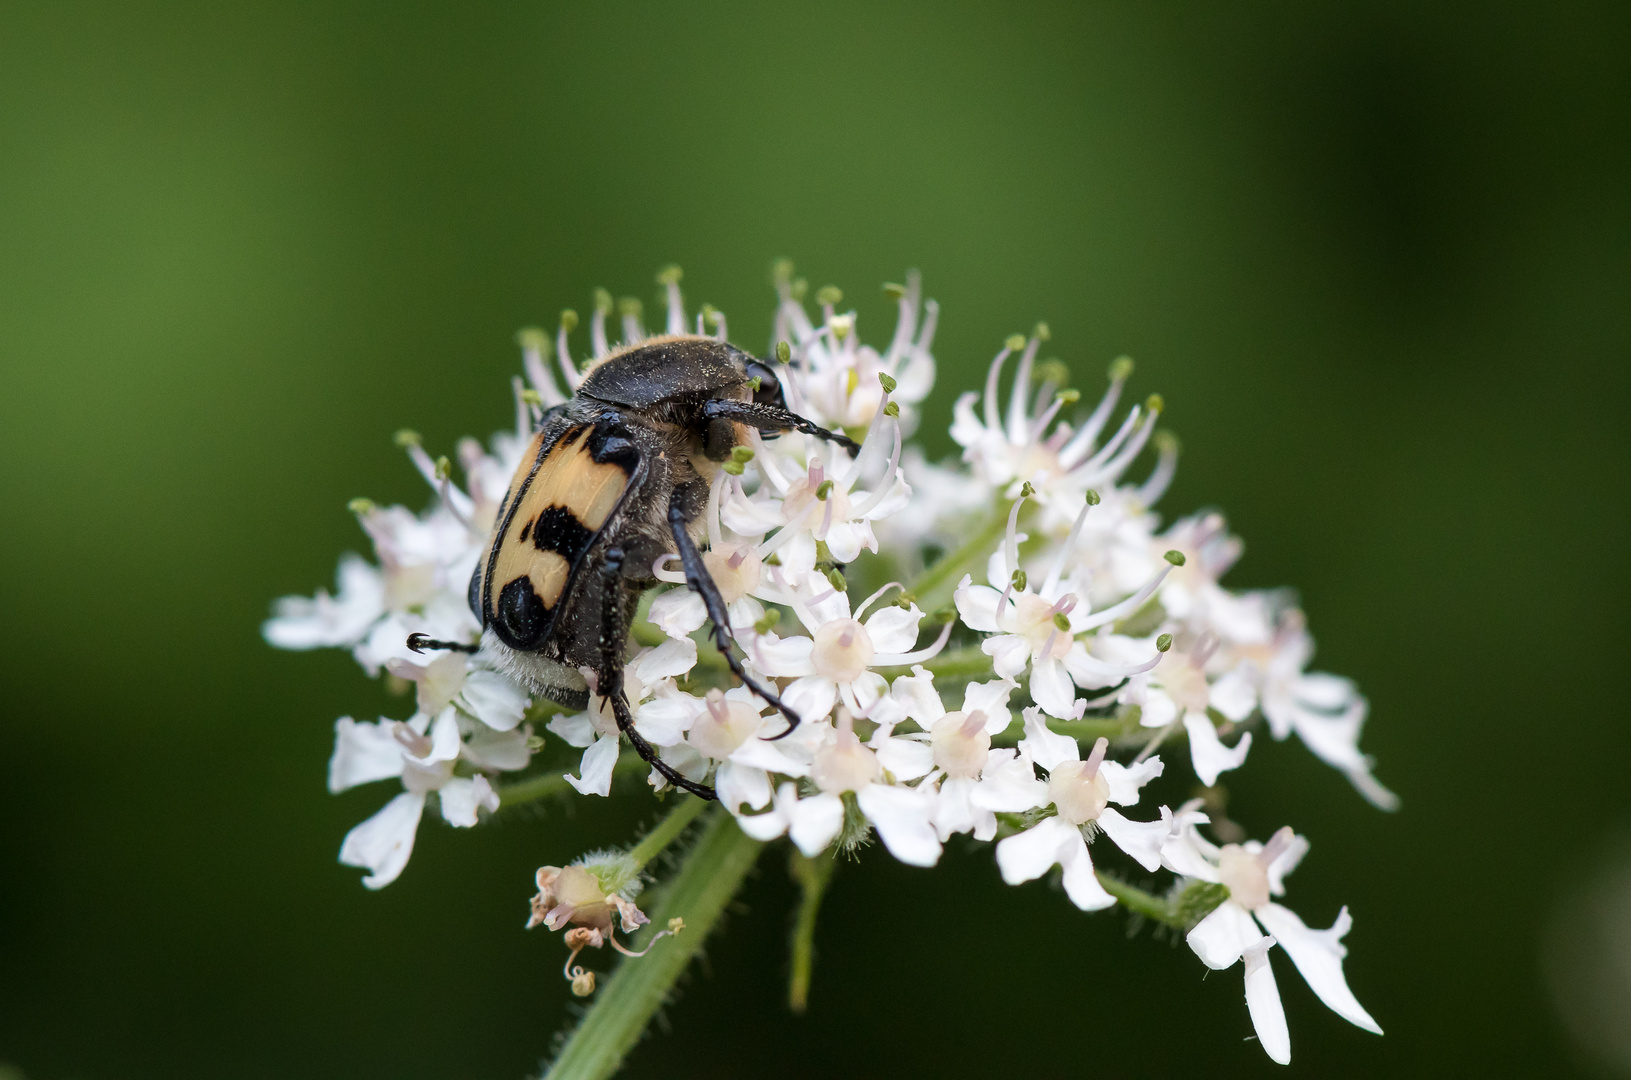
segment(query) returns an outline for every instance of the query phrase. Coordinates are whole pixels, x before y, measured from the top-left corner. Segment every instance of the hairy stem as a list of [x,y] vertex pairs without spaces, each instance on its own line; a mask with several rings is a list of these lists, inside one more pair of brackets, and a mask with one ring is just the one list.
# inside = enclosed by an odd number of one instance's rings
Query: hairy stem
[[933,565],[926,569],[907,585],[907,592],[916,598],[921,610],[934,611],[950,602],[954,588],[961,574],[969,572],[990,553],[991,549],[1005,533],[1008,510],[1004,508],[993,513],[962,546],[946,554]]
[[794,1014],[802,1014],[806,1011],[813,966],[813,941],[820,905],[836,864],[835,852],[827,851],[811,859],[792,847],[789,867],[791,875],[800,887],[801,895],[792,934],[791,974],[789,988],[789,1007]]
[[1121,881],[1100,871],[1097,876],[1102,886],[1128,910],[1166,925],[1184,928],[1182,923],[1178,920],[1167,900]]
[[644,867],[681,835],[687,826],[699,816],[709,804],[703,799],[681,794],[681,802],[654,828],[641,839],[629,852],[630,857],[638,867]]
[[655,1012],[668,998],[675,983],[698,952],[756,860],[764,845],[742,834],[729,814],[715,806],[705,816],[705,827],[651,912],[653,927],[664,928],[672,917],[684,918],[686,931],[639,960],[624,958],[584,1016],[545,1075],[543,1080],[602,1080],[613,1075],[641,1037]]

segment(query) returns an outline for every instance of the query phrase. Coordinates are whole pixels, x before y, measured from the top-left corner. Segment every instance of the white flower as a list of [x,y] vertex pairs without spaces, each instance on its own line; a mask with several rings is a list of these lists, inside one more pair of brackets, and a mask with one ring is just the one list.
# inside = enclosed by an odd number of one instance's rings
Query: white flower
[[871,668],[917,664],[938,655],[949,634],[949,623],[935,644],[913,652],[923,614],[914,604],[882,606],[863,622],[867,609],[894,586],[884,586],[861,604],[852,617],[848,595],[819,574],[809,573],[786,597],[811,636],[780,637],[770,632],[757,637],[747,650],[756,668],[767,675],[795,680],[782,691],[781,698],[802,717],[824,717],[840,701],[857,715],[867,716],[888,689],[885,679]]
[[760,841],[770,841],[786,833],[804,855],[813,857],[823,851],[838,834],[842,827],[844,812],[842,801],[838,796],[823,792],[803,799],[798,796],[795,784],[790,781],[781,784],[774,795],[772,810],[761,814],[737,816],[737,823],[744,833]]
[[992,658],[997,675],[1013,679],[1030,667],[1030,695],[1048,714],[1061,718],[1080,717],[1086,702],[1076,700],[1075,685],[1098,685],[1145,671],[1157,664],[1161,653],[1141,664],[1110,664],[1091,655],[1078,635],[1110,624],[1140,608],[1160,585],[1167,571],[1160,572],[1135,594],[1101,611],[1091,612],[1082,598],[1087,590],[1083,572],[1077,567],[1064,577],[1068,554],[1093,504],[1085,501],[1070,536],[1051,561],[1051,567],[1033,591],[1031,577],[1018,568],[1018,513],[1029,492],[1028,488],[1010,509],[1005,544],[991,558],[987,574],[992,586],[976,586],[966,574],[953,594],[960,616],[969,628],[993,635],[982,641],[981,649]]
[[1353,995],[1343,975],[1342,963],[1347,951],[1341,942],[1353,923],[1346,907],[1342,908],[1333,926],[1326,930],[1311,930],[1296,914],[1271,899],[1284,894],[1283,878],[1298,865],[1310,845],[1287,826],[1276,832],[1266,846],[1253,842],[1215,847],[1201,837],[1193,824],[1199,816],[1190,814],[1187,825],[1171,837],[1162,850],[1163,861],[1177,873],[1226,886],[1230,897],[1190,930],[1187,943],[1210,969],[1223,970],[1246,958],[1246,995],[1254,1025],[1267,1054],[1282,1065],[1290,1061],[1290,1044],[1279,994],[1266,953],[1274,943],[1284,948],[1307,983],[1330,1009],[1357,1026],[1381,1035],[1381,1029]]
[[[1219,774],[1243,766],[1251,745],[1251,732],[1243,733],[1233,748],[1224,745],[1208,709],[1215,710],[1231,722],[1243,721],[1254,711],[1255,695],[1246,676],[1233,671],[1211,682],[1204,669],[1213,650],[1208,643],[1191,643],[1188,649],[1176,644],[1160,667],[1134,678],[1121,694],[1122,700],[1142,706],[1140,723],[1147,728],[1169,729],[1181,724],[1188,736],[1192,765],[1198,778],[1209,787],[1216,784]],[[1126,638],[1110,636],[1102,640],[1102,648],[1111,655],[1129,655],[1147,646]]]
[[943,848],[932,823],[935,795],[932,789],[886,783],[877,753],[857,739],[849,711],[841,709],[837,725],[821,725],[827,739],[814,755],[809,775],[821,792],[831,797],[853,792],[859,808],[876,829],[886,849],[901,862],[918,866],[932,866],[937,862]]
[[360,641],[385,612],[385,589],[380,574],[355,554],[347,554],[341,558],[337,575],[337,592],[332,596],[322,589],[312,598],[294,596],[281,598],[274,605],[274,617],[264,624],[263,633],[269,643],[279,648],[301,650],[323,647],[349,647]]
[[709,765],[715,765],[714,784],[720,802],[733,813],[739,813],[742,805],[758,810],[771,801],[770,773],[798,778],[809,774],[808,754],[795,757],[805,746],[799,742],[785,743],[777,740],[786,733],[787,720],[776,710],[764,716],[765,703],[743,686],[728,691],[710,690],[693,715],[684,742],[696,755],[702,768],[694,768],[695,779],[702,780]]
[[[674,688],[674,679],[689,672],[697,660],[696,642],[681,637],[641,651],[625,668],[623,689],[633,714],[635,730],[653,746],[669,746],[679,741],[690,713],[691,698]],[[586,748],[580,762],[578,777],[563,773],[563,777],[579,794],[608,796],[620,749],[621,733],[609,701],[592,692],[589,709],[582,713],[556,716],[545,727],[573,747]]]
[[1005,883],[1018,884],[1040,877],[1056,864],[1062,866],[1066,895],[1082,910],[1096,910],[1112,906],[1116,900],[1098,883],[1083,833],[1084,825],[1101,830],[1119,847],[1151,872],[1160,866],[1160,850],[1172,827],[1171,813],[1163,806],[1161,821],[1132,822],[1109,804],[1129,806],[1137,802],[1140,787],[1161,774],[1162,764],[1157,756],[1128,768],[1105,758],[1109,740],[1100,738],[1084,762],[1075,739],[1049,731],[1038,709],[1026,709],[1021,753],[1048,772],[1048,778],[1022,787],[1016,799],[999,805],[992,791],[977,792],[976,798],[997,811],[1022,812],[1052,805],[1056,814],[996,844],[996,858]]
[[[907,717],[927,730],[919,735],[888,739],[879,746],[882,725],[871,741],[887,769],[908,780],[908,771],[920,776],[932,767],[938,773],[926,783],[938,783],[933,823],[943,843],[953,834],[971,832],[979,840],[991,840],[998,826],[993,810],[976,806],[971,799],[991,761],[1003,762],[1015,756],[1011,750],[991,750],[991,738],[1009,727],[1008,697],[1018,684],[1008,679],[968,683],[960,710],[947,712],[928,672],[915,666],[913,675],[896,678],[889,693]],[[907,754],[898,747],[915,745],[927,760],[902,763]]]

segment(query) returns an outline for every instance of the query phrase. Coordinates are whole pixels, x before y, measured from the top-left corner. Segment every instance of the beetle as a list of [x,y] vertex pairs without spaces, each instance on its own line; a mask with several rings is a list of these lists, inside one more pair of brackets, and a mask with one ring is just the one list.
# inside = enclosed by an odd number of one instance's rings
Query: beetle
[[688,587],[701,595],[716,644],[737,679],[783,714],[792,732],[800,718],[772,689],[750,676],[734,654],[725,601],[705,566],[699,544],[706,541],[704,514],[713,477],[753,428],[769,437],[796,430],[859,451],[850,437],[821,427],[789,410],[780,381],[767,363],[710,336],[663,335],[621,348],[588,367],[574,397],[543,414],[500,507],[487,548],[469,583],[469,605],[483,628],[479,647],[412,636],[409,647],[477,651],[540,695],[572,709],[588,708],[591,693],[603,697],[637,753],[671,783],[706,799],[717,798],[712,788],[679,775],[636,731],[622,684],[627,642],[640,596],[657,583],[653,570],[659,557],[678,555]]

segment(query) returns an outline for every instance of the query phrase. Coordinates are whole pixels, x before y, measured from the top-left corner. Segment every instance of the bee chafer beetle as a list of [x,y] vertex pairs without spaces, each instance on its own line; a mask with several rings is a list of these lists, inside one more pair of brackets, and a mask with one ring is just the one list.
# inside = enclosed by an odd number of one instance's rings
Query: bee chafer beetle
[[[771,688],[750,677],[734,654],[724,599],[704,564],[699,546],[706,534],[704,514],[713,477],[752,428],[769,435],[797,430],[859,450],[849,437],[823,429],[788,409],[779,379],[767,364],[711,336],[672,335],[650,338],[612,353],[588,367],[573,399],[544,413],[498,512],[487,550],[470,581],[469,604],[483,628],[479,652],[540,695],[570,708],[588,708],[591,692],[607,700],[619,728],[640,755],[671,783],[705,798],[715,798],[714,790],[676,773],[636,731],[622,683],[629,632],[641,594],[656,584],[654,565],[660,557],[678,555],[688,586],[703,598],[716,645],[739,680],[786,716],[791,732],[800,718]],[[478,649],[414,636],[409,647]]]

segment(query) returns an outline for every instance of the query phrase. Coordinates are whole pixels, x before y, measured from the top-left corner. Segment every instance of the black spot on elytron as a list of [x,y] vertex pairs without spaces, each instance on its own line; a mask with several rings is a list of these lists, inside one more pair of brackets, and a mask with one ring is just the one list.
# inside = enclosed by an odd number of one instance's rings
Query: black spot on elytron
[[594,462],[615,464],[626,472],[632,472],[639,462],[639,450],[624,429],[616,423],[604,420],[594,426],[587,445]]
[[532,523],[532,541],[538,550],[558,553],[571,565],[587,548],[594,534],[568,508],[561,506],[551,506],[544,509]]
[[467,602],[471,611],[480,624],[485,628],[487,620],[482,609],[481,596],[482,566],[479,562],[471,577],[467,592]]
[[528,538],[530,530],[532,526],[532,522],[529,520],[523,524],[522,529],[519,535],[519,541],[524,543]]
[[549,619],[548,609],[534,591],[530,579],[524,575],[505,585],[500,594],[495,613],[495,628],[506,643],[513,648],[525,650],[537,647],[546,630]]

